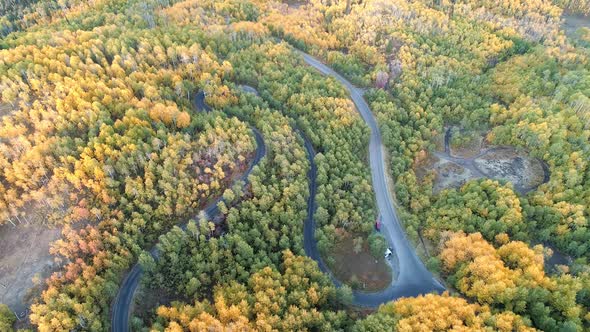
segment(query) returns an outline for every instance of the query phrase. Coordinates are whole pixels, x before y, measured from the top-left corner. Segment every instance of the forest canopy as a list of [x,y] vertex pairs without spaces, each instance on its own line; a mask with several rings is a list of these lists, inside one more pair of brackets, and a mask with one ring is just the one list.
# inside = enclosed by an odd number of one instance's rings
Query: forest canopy
[[[0,331],[20,328],[43,331],[110,331],[113,302],[135,263],[143,273],[130,328],[139,331],[245,330],[396,331],[472,330],[517,331],[584,331],[590,329],[590,73],[588,28],[567,34],[563,26],[570,17],[589,23],[590,6],[587,1],[511,0],[412,1],[361,0],[310,1],[214,0],[0,0],[0,233],[22,226],[59,229],[61,236],[49,246],[55,263],[30,294],[28,317],[21,317],[0,303]],[[358,282],[339,280],[329,270],[351,262],[335,259],[346,240],[380,260],[391,245],[381,227],[369,159],[371,131],[353,104],[346,85],[307,66],[300,50],[312,54],[358,87],[377,121],[386,156],[385,174],[405,233],[420,259],[448,291],[396,299],[366,312],[353,306]],[[454,185],[440,185],[456,168],[485,175],[476,160],[500,147],[515,152],[508,168],[515,169],[526,160],[535,160],[542,172],[538,183],[523,190],[509,176],[468,176]],[[327,268],[306,256],[308,239],[315,243]],[[399,272],[394,251],[389,266],[394,284]],[[307,219],[314,221],[311,238],[303,231]],[[442,154],[456,166],[441,170]]]

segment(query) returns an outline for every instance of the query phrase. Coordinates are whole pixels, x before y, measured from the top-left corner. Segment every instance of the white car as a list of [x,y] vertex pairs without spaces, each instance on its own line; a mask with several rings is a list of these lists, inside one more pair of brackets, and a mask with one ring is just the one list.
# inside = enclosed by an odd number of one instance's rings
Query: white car
[[385,253],[385,256],[383,257],[388,258],[392,255],[392,251],[391,248],[388,248]]

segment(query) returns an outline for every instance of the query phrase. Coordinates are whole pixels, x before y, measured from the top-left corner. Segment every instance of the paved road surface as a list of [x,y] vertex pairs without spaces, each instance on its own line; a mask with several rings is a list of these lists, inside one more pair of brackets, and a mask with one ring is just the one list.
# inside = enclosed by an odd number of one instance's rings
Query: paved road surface
[[[129,331],[129,321],[131,304],[136,290],[143,273],[141,266],[137,262],[125,278],[112,305],[111,320],[111,330],[114,332],[125,332]],[[261,133],[255,128],[251,127],[256,139],[256,152],[254,158],[246,172],[238,179],[246,182],[249,175],[254,168],[266,154],[266,147]],[[204,210],[210,219],[219,213],[217,205],[223,198],[220,197],[206,206]],[[210,109],[204,102],[204,94],[197,93],[193,102],[197,109],[201,111],[210,111]],[[157,259],[158,255],[158,251],[155,246],[150,250],[150,254]],[[180,226],[185,230],[187,222]]]
[[[354,305],[374,307],[386,302],[402,297],[415,296],[432,292],[441,292],[445,289],[431,274],[416,255],[414,250],[407,240],[397,217],[386,179],[381,137],[376,121],[362,96],[362,92],[342,77],[316,59],[307,54],[302,53],[306,62],[324,74],[334,77],[344,85],[350,93],[353,101],[364,120],[371,129],[371,136],[369,149],[373,186],[376,196],[377,202],[382,218],[382,232],[393,248],[399,260],[400,270],[397,281],[384,290],[372,293],[354,292]],[[313,218],[316,206],[315,201],[317,168],[313,159],[315,152],[310,141],[302,133],[311,167],[309,173],[310,196],[308,203],[308,216],[304,225],[304,247],[307,255],[318,262],[320,269],[329,274],[335,284],[340,287],[340,282],[334,278],[325,264],[320,257],[314,237],[315,225]],[[122,285],[113,304],[111,322],[113,331],[128,331],[131,302],[142,274],[141,267],[137,263],[124,280]],[[249,170],[243,175],[244,180],[252,169],[265,154],[264,142],[259,132],[253,128],[256,137],[257,145],[256,157]],[[204,93],[197,93],[193,102],[197,109],[209,111],[208,106],[204,102]],[[217,214],[217,205],[218,199],[205,209],[209,216]],[[157,250],[154,246],[150,253],[157,258]]]
[[[377,204],[382,218],[382,232],[394,250],[398,258],[400,271],[397,280],[384,290],[372,293],[354,292],[354,304],[361,306],[374,307],[386,302],[402,297],[415,296],[432,292],[439,293],[446,290],[432,275],[417,256],[414,249],[407,240],[398,218],[388,186],[385,174],[386,170],[381,137],[378,125],[373,115],[364,99],[360,90],[330,68],[308,54],[301,52],[305,62],[325,75],[331,76],[343,84],[349,92],[353,101],[362,117],[371,130],[371,134],[369,146],[370,164],[372,176],[372,182],[376,197]],[[326,265],[322,262],[313,238],[314,222],[308,217],[304,230],[304,246],[307,255],[317,261],[321,269],[328,273]],[[314,211],[314,204],[312,195],[308,208],[310,213]],[[314,154],[311,145],[306,142],[309,154]],[[315,166],[312,162],[312,173]],[[336,286],[341,285],[336,280]],[[311,185],[315,181],[309,181]]]

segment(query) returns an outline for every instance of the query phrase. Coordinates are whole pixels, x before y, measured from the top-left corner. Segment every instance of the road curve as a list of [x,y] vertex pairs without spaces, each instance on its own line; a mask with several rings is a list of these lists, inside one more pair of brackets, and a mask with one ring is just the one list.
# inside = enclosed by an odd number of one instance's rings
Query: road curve
[[[129,322],[131,303],[143,273],[140,263],[136,263],[124,279],[112,304],[111,319],[111,331],[116,332],[129,332]],[[251,129],[255,135],[256,145],[255,155],[248,168],[238,180],[247,181],[250,174],[254,168],[266,154],[266,148],[263,137],[259,130],[251,126]],[[210,219],[219,213],[217,205],[223,199],[220,197],[205,207],[204,211]],[[204,94],[200,93],[196,94],[193,103],[198,110],[210,111],[210,109],[204,102]],[[156,245],[150,250],[150,254],[157,259],[158,255],[158,251]],[[188,221],[181,225],[182,230],[186,228]]]
[[[305,62],[323,74],[334,78],[344,85],[349,92],[356,107],[371,131],[369,147],[369,155],[373,186],[377,203],[382,219],[382,232],[394,250],[399,262],[400,270],[397,280],[386,289],[376,292],[354,292],[353,304],[366,307],[375,307],[383,303],[403,297],[411,297],[433,292],[440,293],[445,289],[426,268],[407,239],[402,228],[393,203],[385,173],[386,169],[382,141],[378,125],[369,107],[362,96],[362,91],[340,75],[317,59],[306,53],[299,51]],[[310,187],[310,200],[308,208],[308,216],[304,229],[304,247],[307,255],[318,262],[319,267],[330,275],[336,286],[341,286],[339,282],[333,277],[320,257],[314,237],[315,224],[312,217],[315,209],[314,194],[316,189]],[[306,146],[309,155],[315,154],[310,143],[306,139]],[[310,175],[310,186],[315,186],[315,178]],[[314,172],[315,165],[312,161],[310,173]]]

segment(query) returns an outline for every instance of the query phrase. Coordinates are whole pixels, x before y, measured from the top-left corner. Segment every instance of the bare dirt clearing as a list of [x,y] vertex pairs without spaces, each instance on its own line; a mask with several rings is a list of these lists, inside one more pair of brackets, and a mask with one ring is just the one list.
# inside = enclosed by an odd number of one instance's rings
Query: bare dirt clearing
[[[392,277],[392,269],[384,262],[384,258],[375,259],[370,253],[368,248],[367,241],[364,241],[361,252],[355,253],[353,240],[354,236],[347,236],[335,246],[334,250],[330,253],[329,257],[333,259],[333,264],[329,264],[331,270],[336,278],[341,281],[348,284],[354,289],[365,291],[373,291],[383,289],[390,285]],[[329,262],[330,258],[325,260]]]
[[435,183],[433,188],[434,192],[439,192],[444,189],[453,187],[454,188],[458,188],[468,181],[468,180],[478,178],[478,176],[474,174],[468,169],[447,160],[441,159],[435,157],[436,162],[425,167],[434,170],[436,173]]
[[474,160],[475,165],[479,170],[490,178],[507,180],[513,183],[516,189],[520,192],[526,192],[542,184],[544,179],[544,172],[542,164],[539,160],[525,156],[511,148],[500,148],[484,155],[480,158]]
[[[523,194],[529,192],[548,180],[548,171],[541,160],[527,156],[525,152],[507,146],[499,147],[487,147],[484,143],[484,133],[473,134],[473,139],[461,149],[454,149],[449,145],[452,138],[452,129],[448,128],[444,136],[443,151],[436,151],[417,167],[416,172],[421,179],[430,171],[434,171],[436,175],[433,189],[435,193],[447,188],[458,188],[471,179],[487,178],[511,182],[515,190]],[[436,145],[440,148],[441,144]]]
[[35,223],[30,224],[22,224],[15,227],[10,224],[0,226],[0,303],[5,303],[19,315],[28,309],[30,298],[29,291],[35,286],[32,280],[37,274],[42,282],[51,272],[55,266],[53,258],[49,252],[49,244],[60,237],[60,229],[50,229]]
[[562,17],[563,22],[561,27],[565,32],[568,37],[573,37],[578,29],[583,28],[590,28],[590,20],[588,17],[577,15],[571,15],[563,14]]

